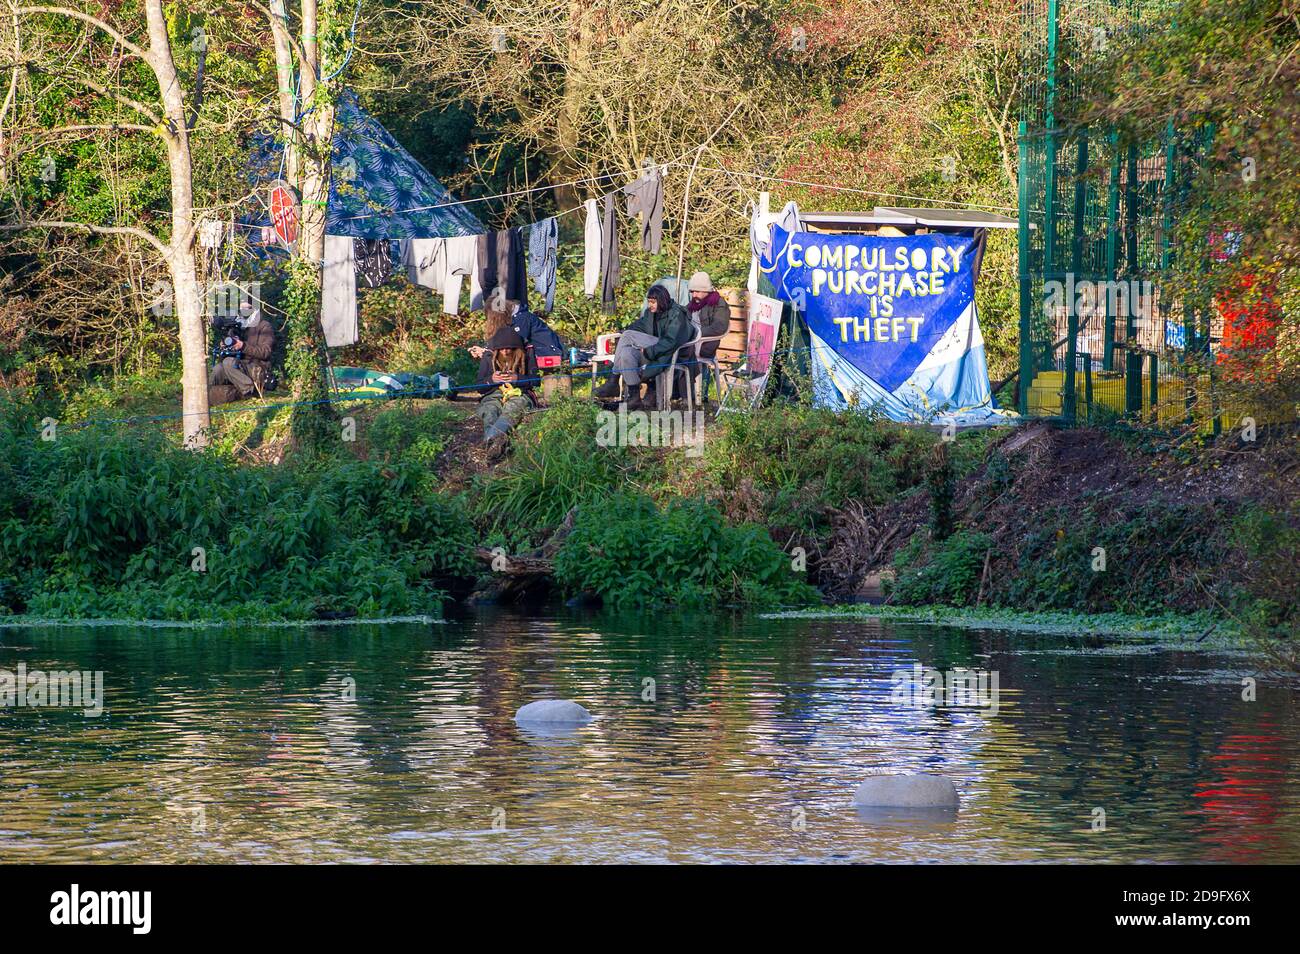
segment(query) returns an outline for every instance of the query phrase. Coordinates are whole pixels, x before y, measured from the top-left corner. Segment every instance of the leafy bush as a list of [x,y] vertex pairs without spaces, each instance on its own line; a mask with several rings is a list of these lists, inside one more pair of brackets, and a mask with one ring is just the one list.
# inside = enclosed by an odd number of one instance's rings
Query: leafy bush
[[1253,507],[1238,517],[1232,525],[1233,537],[1238,541],[1245,558],[1241,571],[1244,598],[1241,610],[1247,631],[1266,640],[1291,640],[1287,655],[1292,660],[1300,659],[1300,648],[1294,644],[1300,636],[1300,587],[1296,582],[1300,577],[1300,503],[1290,516]]
[[514,540],[520,539],[520,533],[540,533],[559,524],[573,507],[601,500],[629,483],[629,462],[626,448],[596,444],[598,408],[590,402],[562,397],[543,414],[532,414],[514,433],[511,461],[478,485],[477,511],[490,530],[504,532]]
[[[314,616],[324,612],[353,612],[363,615],[437,612],[442,594],[439,585],[472,576],[475,536],[460,501],[419,491],[423,474],[417,465],[340,460],[270,468],[241,467],[213,452],[186,452],[155,429],[70,431],[43,443],[32,417],[0,412],[0,476],[8,488],[0,503],[0,573],[7,609],[36,615],[90,617],[259,619]],[[202,547],[206,572],[195,572],[196,547]]]
[[[919,566],[903,566],[890,592],[897,602],[910,605],[941,604],[953,606],[964,606],[976,600],[985,557],[994,541],[985,534],[962,531],[953,534],[938,544],[929,561]],[[908,552],[912,559],[916,558],[919,547]]]
[[734,604],[765,606],[816,602],[819,595],[792,570],[789,559],[760,527],[752,525],[728,526],[720,512],[706,503],[690,500],[675,500],[661,510],[648,497],[617,495],[596,506],[583,506],[555,561],[557,581],[569,591],[595,593],[607,604],[617,607],[671,604],[682,606],[716,606]]
[[838,413],[825,409],[775,405],[750,413],[721,416],[715,438],[705,445],[705,464],[717,496],[725,500],[737,486],[748,482],[763,500],[764,519],[770,525],[797,527],[817,533],[828,530],[827,510],[844,506],[851,499],[870,506],[884,503],[923,480],[927,468],[926,457],[935,439],[928,431],[897,425],[868,413]]
[[434,405],[418,411],[405,403],[380,411],[366,429],[371,456],[392,463],[407,463],[428,469],[432,467],[437,458],[446,448],[450,440],[450,423],[460,417],[446,405]]

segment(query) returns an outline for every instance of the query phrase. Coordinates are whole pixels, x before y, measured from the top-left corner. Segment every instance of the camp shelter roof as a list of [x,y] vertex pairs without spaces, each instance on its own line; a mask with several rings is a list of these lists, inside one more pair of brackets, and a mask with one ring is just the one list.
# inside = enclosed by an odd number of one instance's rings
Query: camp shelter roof
[[813,212],[800,214],[801,223],[817,231],[842,231],[847,232],[889,225],[901,228],[921,227],[935,229],[986,229],[990,228],[1013,229],[1018,227],[1018,219],[983,211],[966,209],[910,208],[877,206],[872,212]]
[[[327,209],[326,234],[375,239],[434,238],[479,234],[488,230],[464,205],[458,204],[445,187],[415,159],[378,121],[361,107],[351,91],[344,91],[337,101],[332,149],[333,173]],[[283,143],[264,135],[254,143],[250,160],[254,182],[266,183],[281,177]]]

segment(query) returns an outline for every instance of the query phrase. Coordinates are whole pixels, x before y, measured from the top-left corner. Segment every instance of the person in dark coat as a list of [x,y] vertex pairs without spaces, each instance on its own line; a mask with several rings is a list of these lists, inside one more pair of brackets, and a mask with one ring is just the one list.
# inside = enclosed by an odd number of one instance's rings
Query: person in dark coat
[[275,342],[274,327],[262,317],[261,309],[246,302],[240,305],[241,330],[233,336],[236,355],[219,358],[211,370],[208,378],[210,406],[251,397],[262,390],[268,375]]
[[[620,335],[613,362],[613,373],[621,376],[630,393],[636,395],[642,382],[650,384],[644,400],[636,400],[628,407],[644,408],[653,406],[654,378],[663,372],[677,350],[692,338],[694,329],[685,309],[675,302],[663,285],[654,285],[647,292],[648,303],[640,318]],[[610,380],[592,393],[597,398],[610,399],[618,396],[618,378],[611,374]]]
[[489,340],[480,358],[480,367],[476,383],[481,386],[481,395],[476,413],[484,425],[484,441],[489,442],[502,437],[538,404],[533,383],[529,377],[527,365],[528,359],[524,342],[510,326],[498,328]]
[[[728,333],[730,326],[731,314],[730,307],[715,288],[707,272],[698,271],[691,276],[688,286],[690,298],[687,309],[692,321],[699,329],[701,338],[716,337]],[[714,357],[721,342],[715,341],[701,346],[700,353],[701,357]]]

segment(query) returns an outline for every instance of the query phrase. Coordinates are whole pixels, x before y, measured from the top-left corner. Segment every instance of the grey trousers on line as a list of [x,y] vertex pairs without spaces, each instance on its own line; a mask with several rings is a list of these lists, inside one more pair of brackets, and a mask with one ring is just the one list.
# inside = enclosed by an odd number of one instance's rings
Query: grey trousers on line
[[644,363],[643,350],[657,343],[659,339],[655,336],[643,332],[629,330],[622,333],[618,341],[612,368],[620,374],[625,384],[630,388],[637,388],[643,382],[639,367]]

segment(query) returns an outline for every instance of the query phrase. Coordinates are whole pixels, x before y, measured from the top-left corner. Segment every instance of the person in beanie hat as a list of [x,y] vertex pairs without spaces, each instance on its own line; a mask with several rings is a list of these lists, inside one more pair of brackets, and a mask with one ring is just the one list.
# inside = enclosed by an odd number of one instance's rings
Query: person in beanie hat
[[508,325],[497,329],[488,341],[480,359],[480,369],[477,381],[482,395],[476,413],[484,425],[484,441],[490,445],[489,460],[501,456],[504,450],[503,438],[510,429],[521,421],[526,413],[538,405],[532,381],[528,376],[526,345],[515,330]]
[[[605,384],[593,391],[593,396],[606,401],[618,395],[618,379],[620,375],[634,398],[628,405],[629,410],[649,410],[655,406],[654,382],[667,366],[676,351],[692,337],[691,321],[685,310],[676,303],[663,285],[656,284],[647,291],[647,305],[640,318],[623,332],[619,339],[614,358],[613,373]],[[643,383],[648,385],[644,398],[635,397]]]
[[[714,287],[709,275],[703,271],[698,271],[691,276],[688,286],[690,298],[687,308],[692,321],[700,328],[700,338],[708,338],[726,334],[730,329],[731,311],[729,305]],[[700,345],[700,357],[711,358],[715,356],[721,342],[715,341]]]

